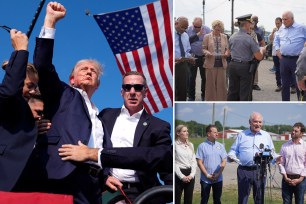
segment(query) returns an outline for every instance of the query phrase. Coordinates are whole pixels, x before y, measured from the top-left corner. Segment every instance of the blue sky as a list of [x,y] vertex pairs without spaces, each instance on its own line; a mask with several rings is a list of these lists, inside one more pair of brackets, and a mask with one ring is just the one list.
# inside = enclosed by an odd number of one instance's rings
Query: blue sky
[[[120,94],[121,82],[121,75],[118,68],[113,54],[102,32],[93,17],[84,15],[87,8],[91,14],[97,14],[111,12],[136,7],[147,3],[154,2],[154,0],[135,0],[131,1],[123,0],[108,1],[104,0],[62,0],[58,1],[65,6],[67,10],[66,17],[59,22],[56,27],[55,48],[53,62],[61,79],[67,83],[68,77],[73,67],[78,60],[86,58],[91,58],[96,59],[104,65],[104,74],[101,79],[101,83],[100,87],[93,97],[93,101],[100,110],[107,107],[121,107],[123,102]],[[5,25],[16,29],[26,33],[29,27],[40,1],[41,0],[11,0],[9,1],[2,1],[0,9],[1,12],[0,25]],[[13,49],[12,48],[9,34],[5,31],[0,29],[0,59],[1,65],[4,60],[8,60]],[[35,45],[35,39],[38,35],[43,24],[46,7],[49,1],[47,0],[38,19],[29,41],[29,49],[30,53],[29,62],[33,60],[33,53]],[[173,108],[167,108],[154,115],[172,124],[173,112]],[[0,81],[2,81],[4,72],[0,69]]]
[[[296,103],[232,103],[228,103],[215,103],[215,121],[219,121],[223,124],[223,119],[224,107],[226,110],[226,118],[225,122],[226,126],[236,127],[243,126],[248,127],[248,121],[249,117],[252,112],[260,112],[263,116],[264,120],[264,124],[269,125],[281,124],[292,125],[297,122],[301,122],[306,125],[306,104]],[[177,103],[175,109],[175,119],[187,121],[193,120],[203,124],[210,124],[212,121],[213,103]]]

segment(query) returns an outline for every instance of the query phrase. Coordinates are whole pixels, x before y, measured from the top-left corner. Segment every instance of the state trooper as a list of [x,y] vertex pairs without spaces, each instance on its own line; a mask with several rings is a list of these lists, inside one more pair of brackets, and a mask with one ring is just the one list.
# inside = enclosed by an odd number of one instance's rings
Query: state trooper
[[258,60],[262,60],[266,51],[266,47],[260,47],[248,33],[252,24],[251,14],[247,14],[236,18],[238,22],[236,23],[239,27],[239,31],[235,33],[230,37],[229,42],[229,47],[231,54],[231,61],[228,66],[229,72],[229,87],[227,101],[250,101],[251,97],[253,81],[253,71],[252,60],[254,57]]

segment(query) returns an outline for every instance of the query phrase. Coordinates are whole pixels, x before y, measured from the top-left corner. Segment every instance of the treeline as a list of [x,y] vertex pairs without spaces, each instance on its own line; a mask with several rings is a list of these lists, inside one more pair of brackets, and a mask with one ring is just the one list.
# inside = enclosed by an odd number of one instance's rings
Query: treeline
[[[206,127],[210,124],[202,124],[192,120],[190,121],[175,120],[175,127],[180,124],[186,125],[188,127],[189,135],[189,136],[194,137],[202,137],[206,135]],[[268,132],[272,132],[277,134],[281,134],[291,132],[292,128],[292,126],[290,125],[264,125],[262,129]],[[224,130],[233,129],[239,129],[243,130],[249,128],[249,127],[242,126],[236,127],[229,127],[225,126],[224,129]],[[223,126],[221,122],[219,121],[215,121],[215,124],[219,132],[223,131]]]

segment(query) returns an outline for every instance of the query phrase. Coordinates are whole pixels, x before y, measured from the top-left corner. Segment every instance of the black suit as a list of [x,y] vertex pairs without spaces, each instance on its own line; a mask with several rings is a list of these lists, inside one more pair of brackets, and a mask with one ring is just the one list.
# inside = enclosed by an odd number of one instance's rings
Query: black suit
[[6,72],[2,84],[0,84],[0,191],[11,191],[17,182],[29,158],[35,144],[37,132],[37,128],[31,111],[26,100],[22,97],[22,91],[26,74],[26,69],[29,55],[28,51],[24,51],[14,51],[11,56],[9,63],[6,67],[5,72]]
[[[153,147],[160,148],[160,150],[171,149],[170,124],[162,120],[150,115],[145,111],[143,111],[136,128],[134,138],[133,147],[137,147],[144,148]],[[164,172],[157,168],[153,170],[147,169],[142,169],[137,172],[143,191],[156,186],[161,185],[157,177],[157,171],[159,171],[160,177],[167,185],[172,185],[172,177],[173,173],[172,160],[170,161],[161,156],[162,157],[155,157],[155,163],[166,164],[163,162],[167,160],[170,165],[168,164]],[[104,128],[108,133],[112,133],[117,118],[121,111],[120,107],[113,109],[105,109],[99,114],[99,118],[101,118],[104,124]],[[137,158],[131,157],[132,149],[131,152],[127,152],[125,157],[121,158],[128,160],[131,164],[132,169],[136,170],[143,164],[139,161],[137,165]],[[149,154],[138,152],[137,148],[134,148],[134,155],[143,154],[143,159],[148,161],[152,159],[152,154],[150,157]],[[103,139],[109,142],[111,138],[104,137],[106,138]],[[106,134],[104,135],[110,137],[112,134]],[[158,153],[158,148],[153,153]],[[107,174],[109,170],[105,170],[105,174]],[[109,147],[112,144],[108,143]]]

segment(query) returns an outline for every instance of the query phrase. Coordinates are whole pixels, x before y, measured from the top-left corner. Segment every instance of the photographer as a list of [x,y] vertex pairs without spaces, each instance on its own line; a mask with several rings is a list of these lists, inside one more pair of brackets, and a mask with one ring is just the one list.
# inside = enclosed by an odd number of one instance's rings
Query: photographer
[[293,124],[293,126],[291,135],[292,139],[282,145],[280,152],[281,157],[277,158],[277,162],[280,167],[280,172],[283,176],[282,183],[282,197],[285,204],[292,203],[293,193],[295,198],[295,203],[300,204],[304,204],[304,196],[306,189],[306,178],[305,180],[306,172],[306,144],[303,140],[302,137],[305,131],[305,127],[301,122]]
[[250,128],[243,131],[239,133],[235,141],[232,145],[228,154],[228,158],[229,162],[236,161],[239,165],[237,170],[238,182],[238,204],[247,204],[251,186],[253,190],[253,198],[255,204],[259,204],[263,203],[263,199],[262,192],[260,188],[262,183],[258,176],[260,172],[260,168],[256,164],[254,160],[254,156],[259,153],[263,152],[262,149],[268,149],[274,152],[274,145],[270,135],[265,131],[261,130],[263,123],[263,118],[261,114],[257,112],[253,112],[250,116],[249,121]]

